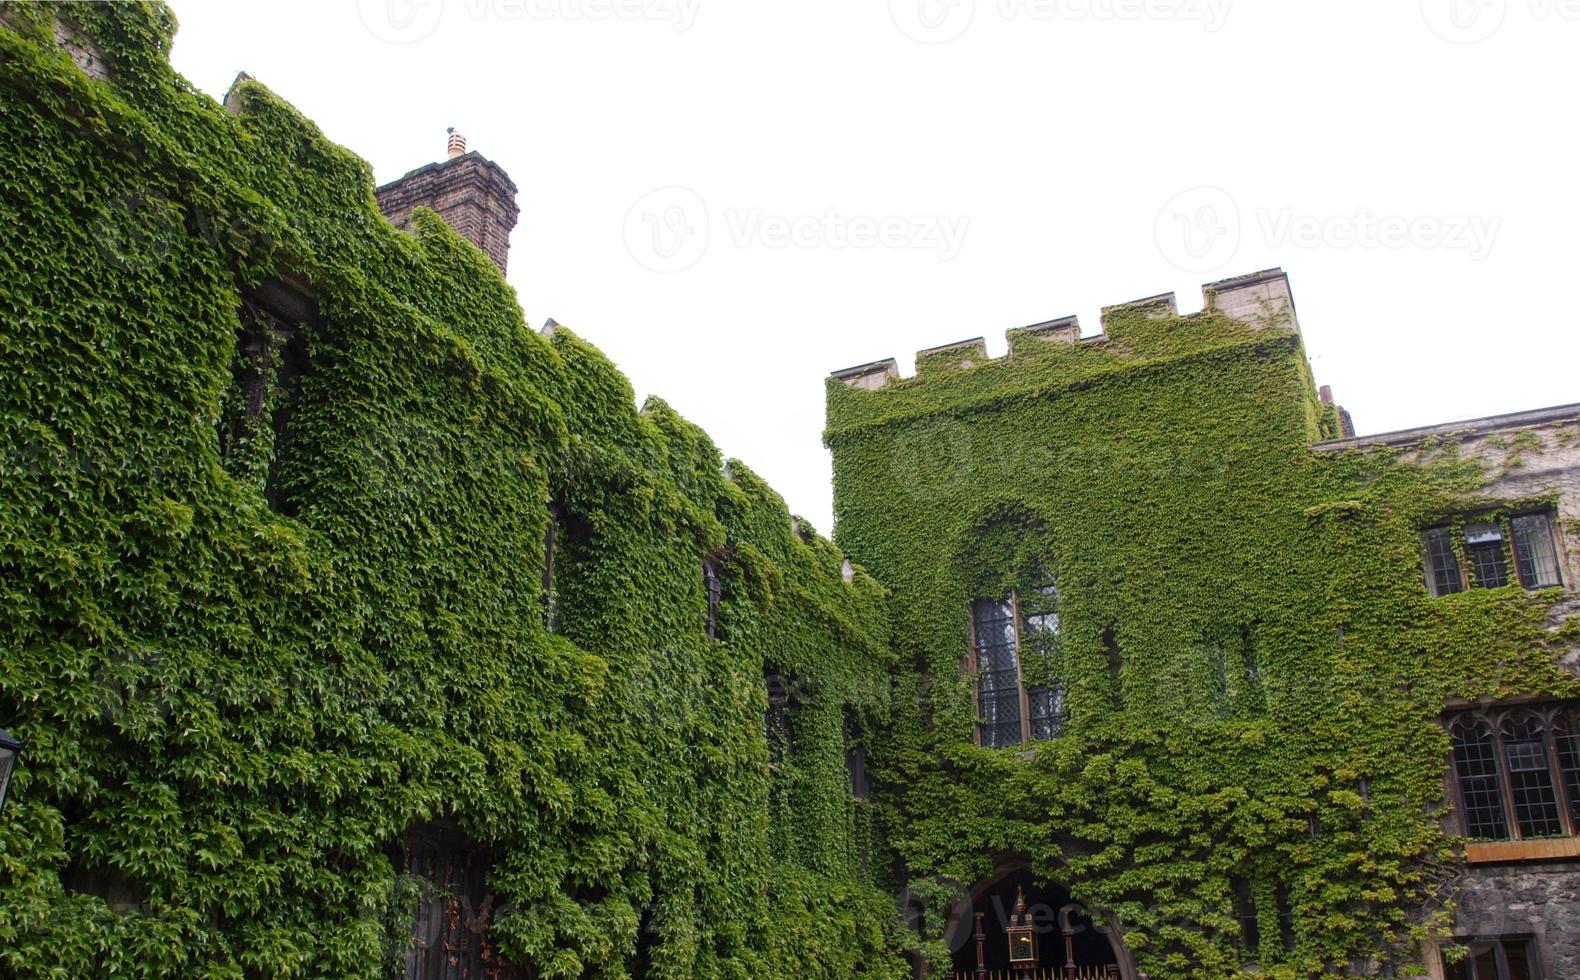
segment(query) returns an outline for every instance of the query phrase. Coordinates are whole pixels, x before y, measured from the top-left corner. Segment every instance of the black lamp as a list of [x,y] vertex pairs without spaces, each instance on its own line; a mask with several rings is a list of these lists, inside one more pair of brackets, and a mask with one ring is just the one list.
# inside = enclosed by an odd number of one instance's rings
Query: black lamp
[[0,730],[0,809],[3,809],[4,804],[16,761],[23,751],[24,746],[22,742],[4,730]]

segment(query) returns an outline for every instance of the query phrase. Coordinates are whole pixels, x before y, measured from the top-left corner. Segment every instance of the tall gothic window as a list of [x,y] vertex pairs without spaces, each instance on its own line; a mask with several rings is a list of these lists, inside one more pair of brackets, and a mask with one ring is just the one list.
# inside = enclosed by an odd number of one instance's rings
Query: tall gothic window
[[567,623],[566,612],[568,603],[576,598],[575,577],[579,562],[587,558],[593,536],[592,525],[586,518],[559,501],[550,501],[544,541],[544,558],[541,599],[547,631],[566,636]]
[[451,980],[463,977],[485,977],[513,980],[524,977],[524,972],[511,965],[492,944],[487,930],[492,919],[503,903],[492,891],[488,881],[492,868],[488,847],[467,838],[453,829],[427,825],[411,830],[402,845],[402,862],[409,880],[418,884],[411,935],[405,958],[404,973],[406,980]]
[[221,408],[218,429],[221,456],[226,470],[240,482],[256,487],[274,512],[294,516],[297,507],[287,494],[284,478],[295,433],[294,420],[300,388],[300,379],[308,367],[304,325],[318,318],[317,306],[304,290],[282,280],[272,280],[244,293],[232,367],[232,383]]
[[723,588],[718,556],[710,555],[704,558],[702,564],[703,579],[706,598],[706,617],[705,622],[706,634],[709,640],[716,640],[718,636],[718,614]]
[[1574,836],[1580,831],[1580,703],[1465,712],[1450,719],[1457,800],[1467,836],[1482,840],[1519,840]]
[[790,716],[791,711],[795,704],[795,698],[789,680],[770,667],[766,667],[764,681],[768,701],[764,722],[771,763],[777,770],[794,750],[794,739]]
[[971,612],[979,743],[994,748],[1060,737],[1066,717],[1065,692],[1058,670],[1060,628],[1058,587],[1052,575],[1040,571],[1030,584],[1001,599],[978,599],[972,603]]
[[871,795],[871,785],[867,770],[865,748],[863,744],[860,726],[853,715],[847,710],[844,732],[846,751],[846,763],[852,795],[858,799],[869,799]]

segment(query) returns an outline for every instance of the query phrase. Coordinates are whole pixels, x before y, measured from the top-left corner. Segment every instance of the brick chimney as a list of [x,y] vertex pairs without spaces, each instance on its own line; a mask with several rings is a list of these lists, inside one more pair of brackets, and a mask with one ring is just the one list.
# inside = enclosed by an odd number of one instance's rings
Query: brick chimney
[[410,214],[416,206],[428,206],[462,236],[475,244],[493,260],[503,274],[506,270],[510,233],[518,220],[519,209],[515,202],[517,187],[502,168],[474,151],[467,151],[465,137],[453,128],[448,131],[447,159],[418,168],[377,189],[376,196],[381,211],[398,228],[405,230],[410,226]]
[[1319,390],[1319,396],[1322,404],[1336,406],[1341,438],[1355,438],[1356,432],[1351,415],[1343,406],[1336,405],[1331,387],[1327,385],[1322,385]]

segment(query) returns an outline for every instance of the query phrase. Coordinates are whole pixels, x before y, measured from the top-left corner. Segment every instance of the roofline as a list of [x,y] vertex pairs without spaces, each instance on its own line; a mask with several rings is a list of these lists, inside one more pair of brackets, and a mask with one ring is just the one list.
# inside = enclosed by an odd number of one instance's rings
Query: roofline
[[1475,436],[1513,428],[1519,428],[1580,418],[1580,403],[1551,407],[1371,435],[1316,443],[1313,448],[1319,451],[1332,452],[1382,446],[1396,447],[1413,445],[1431,437],[1455,435]]
[[879,370],[897,370],[897,364],[894,358],[887,358],[831,372],[829,377],[841,379],[857,377],[873,373]]
[[401,183],[416,175],[429,171],[441,170],[459,161],[468,160],[476,160],[495,171],[510,188],[512,192],[520,191],[513,181],[499,164],[483,156],[475,149],[463,154],[419,166],[407,172],[400,177],[375,187],[375,192],[383,191]]
[[971,338],[921,350],[917,352],[917,358],[932,354],[946,352],[952,350],[966,348],[974,348],[980,345],[985,346],[985,336]]
[[1219,290],[1229,287],[1242,288],[1280,279],[1288,280],[1287,274],[1280,266],[1255,272],[1232,277],[1203,285],[1203,290]]

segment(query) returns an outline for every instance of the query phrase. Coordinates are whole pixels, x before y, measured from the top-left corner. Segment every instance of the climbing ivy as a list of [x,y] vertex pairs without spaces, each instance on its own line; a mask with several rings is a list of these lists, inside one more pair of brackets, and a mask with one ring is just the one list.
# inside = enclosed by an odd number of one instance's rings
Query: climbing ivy
[[[0,4],[0,582],[0,720],[29,743],[0,827],[0,972],[17,977],[377,977],[400,973],[418,889],[399,862],[399,844],[412,827],[441,822],[488,846],[493,857],[491,943],[536,977],[897,977],[904,974],[892,901],[864,867],[876,848],[868,802],[852,800],[844,763],[848,738],[870,742],[889,711],[885,592],[859,568],[847,583],[837,548],[796,528],[781,499],[739,462],[725,470],[709,439],[656,398],[638,411],[630,385],[596,349],[562,328],[548,338],[528,330],[514,294],[485,256],[424,210],[404,236],[377,213],[370,170],[257,82],[243,81],[223,107],[192,89],[165,60],[176,24],[163,4]],[[306,355],[290,399],[250,408],[237,379],[277,372],[237,352],[244,304],[266,282],[301,286],[317,309],[297,330]],[[764,733],[765,667],[801,690],[793,755],[772,767]],[[552,513],[568,522],[555,570],[556,629],[546,628],[543,572]],[[55,41],[56,24],[98,48],[109,77],[90,79]],[[713,554],[725,579],[716,641],[708,640],[702,560]],[[288,445],[276,445],[269,421],[282,406],[290,413]]]
[[[1461,458],[1454,443],[1431,442],[1413,450],[1336,453],[1311,446],[1338,433],[1336,412],[1318,402],[1298,334],[1288,325],[1258,330],[1210,310],[1189,317],[1140,306],[1110,311],[1103,338],[1069,344],[1015,335],[1012,356],[962,367],[959,356],[920,358],[917,376],[868,391],[829,380],[827,442],[834,455],[837,541],[889,588],[898,666],[892,721],[876,752],[880,828],[911,891],[930,902],[925,952],[938,968],[949,963],[944,927],[948,902],[1015,856],[1119,923],[1140,969],[1155,978],[1330,975],[1364,959],[1407,966],[1450,911],[1455,844],[1440,824],[1448,740],[1438,722],[1446,699],[1577,693],[1545,626],[1552,593],[1530,595],[1515,586],[1430,599],[1422,581],[1420,528],[1486,502],[1486,482],[1540,447],[1534,434],[1511,439],[1507,459]],[[1062,626],[1054,665],[1068,695],[1064,737],[1004,750],[974,744],[968,609],[972,598],[1000,598],[1043,566],[1059,579]],[[1251,949],[1236,918],[1235,894],[1248,897],[1260,939]]]

